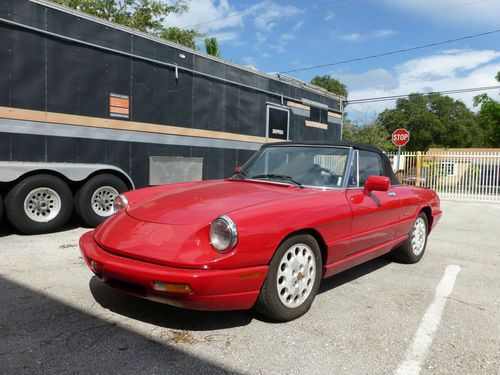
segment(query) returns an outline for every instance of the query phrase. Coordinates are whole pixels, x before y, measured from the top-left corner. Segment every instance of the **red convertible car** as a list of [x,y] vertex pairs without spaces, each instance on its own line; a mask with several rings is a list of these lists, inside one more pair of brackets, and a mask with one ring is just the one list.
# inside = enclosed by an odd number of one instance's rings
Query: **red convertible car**
[[255,308],[278,322],[292,320],[306,313],[314,300],[321,280],[361,263],[390,252],[402,262],[417,263],[424,254],[428,235],[441,216],[439,197],[433,190],[399,184],[392,171],[388,157],[373,146],[352,143],[330,144],[284,142],[266,144],[241,168],[230,179],[171,184],[141,189],[122,194],[114,201],[116,213],[93,231],[84,234],[80,240],[80,248],[89,267],[101,280],[113,287],[137,296],[185,308],[205,310],[226,310]]

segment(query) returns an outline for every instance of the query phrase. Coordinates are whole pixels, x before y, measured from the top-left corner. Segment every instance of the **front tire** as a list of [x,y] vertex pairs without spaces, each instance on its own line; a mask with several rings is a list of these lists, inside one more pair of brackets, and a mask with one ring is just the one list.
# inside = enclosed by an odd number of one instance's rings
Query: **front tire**
[[114,201],[118,195],[128,190],[126,184],[117,176],[109,174],[99,174],[89,179],[78,191],[75,197],[75,209],[78,216],[84,224],[91,227],[95,227],[114,214],[113,205]]
[[396,259],[404,263],[411,264],[419,262],[425,253],[428,235],[428,222],[426,214],[424,212],[420,212],[415,221],[410,231],[407,239],[402,246],[394,251],[394,255]]
[[309,310],[318,290],[321,278],[322,266],[321,253],[317,242],[311,235],[296,235],[287,239],[279,246],[270,263],[268,274],[262,288],[256,308],[259,312],[276,321],[283,322],[293,320],[303,315]]
[[22,180],[18,183],[10,190],[5,199],[5,204],[6,216],[15,228],[20,232],[26,234],[36,234],[50,232],[58,229],[66,223],[72,214],[73,204],[73,199],[71,191],[64,181],[57,177],[50,175],[41,174],[28,177]]

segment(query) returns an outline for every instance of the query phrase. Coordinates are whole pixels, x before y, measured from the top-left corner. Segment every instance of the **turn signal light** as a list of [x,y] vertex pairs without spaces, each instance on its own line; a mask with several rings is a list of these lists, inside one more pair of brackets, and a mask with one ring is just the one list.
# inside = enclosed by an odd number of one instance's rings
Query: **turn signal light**
[[157,291],[169,293],[182,294],[188,294],[192,292],[192,290],[189,284],[184,284],[170,283],[159,281],[153,281],[153,289]]

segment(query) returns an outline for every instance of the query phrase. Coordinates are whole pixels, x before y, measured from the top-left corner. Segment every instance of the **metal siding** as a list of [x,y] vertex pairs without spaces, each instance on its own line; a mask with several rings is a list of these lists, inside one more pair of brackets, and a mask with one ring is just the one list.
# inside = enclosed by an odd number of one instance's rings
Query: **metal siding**
[[[131,67],[131,59],[127,57],[109,53],[103,56],[106,65],[105,86],[105,101],[107,117],[109,117],[109,94],[114,93],[114,94],[125,95],[131,97],[131,85],[130,81]],[[131,103],[129,107],[132,107]]]
[[77,113],[78,109],[78,69],[74,69],[78,66],[78,52],[76,46],[68,44],[64,45],[59,40],[47,38],[47,111],[63,113]]
[[137,60],[132,60],[132,91],[130,104],[131,120],[150,123],[154,122],[155,118],[155,114],[153,112],[155,80],[155,68],[153,64]]
[[[0,106],[11,106],[11,95],[10,95],[12,87],[11,85],[12,61],[12,42],[14,30],[8,28],[3,25],[0,25],[0,46],[2,46],[0,49],[0,88],[2,88],[0,91]],[[6,4],[2,4],[1,6],[6,6]]]
[[45,69],[46,64],[45,51],[45,38],[35,33],[22,30],[16,30],[12,36],[13,41],[12,50],[11,99],[11,104],[13,107],[34,109],[37,110],[45,110],[46,106],[45,95],[46,97]]
[[87,47],[79,47],[78,52],[78,114],[80,115],[107,118],[109,113],[108,104],[108,99],[106,93],[106,85],[107,69],[106,60],[102,54],[94,49]]
[[153,154],[154,145],[146,143],[135,143],[135,142],[131,144],[131,168],[130,175],[134,182],[136,188],[144,187],[148,185],[149,175],[149,155]]
[[202,177],[205,181],[205,179],[209,179],[210,176],[209,172],[209,164],[210,148],[204,147],[192,147],[191,152],[191,156],[195,157],[199,157],[203,158],[203,166]]
[[[193,95],[192,99],[193,117],[193,121],[192,128],[207,129],[213,130],[211,123],[211,114],[212,108],[210,105],[212,96],[216,96],[217,94],[212,92],[212,81],[206,77],[195,75],[193,83]],[[181,94],[189,101],[188,93]]]
[[61,137],[57,137],[50,136],[46,137],[47,147],[47,154],[46,161],[49,162],[75,162],[73,163],[79,162],[79,143],[77,138]]
[[11,161],[23,161],[42,162],[46,161],[46,157],[45,153],[46,149],[46,137],[39,135],[12,134],[11,137],[11,154],[12,156]]
[[106,161],[106,141],[102,140],[79,138],[78,141],[79,159],[78,157],[80,163],[91,163],[104,164]]
[[155,80],[154,99],[153,108],[154,122],[160,124],[175,124],[175,95],[174,91],[177,85],[175,79],[175,75],[173,70],[165,67],[158,67],[155,71]]
[[10,147],[11,143],[11,134],[7,133],[0,133],[0,160],[6,161],[10,161],[10,157],[11,151]]
[[116,166],[120,168],[128,174],[130,174],[130,161],[131,157],[130,150],[130,142],[106,141],[106,158],[105,163],[110,164]]
[[45,29],[46,25],[46,16],[47,10],[45,7],[31,3],[27,1],[12,0],[2,1],[8,4],[4,9],[3,7],[2,17],[17,22],[42,29]]

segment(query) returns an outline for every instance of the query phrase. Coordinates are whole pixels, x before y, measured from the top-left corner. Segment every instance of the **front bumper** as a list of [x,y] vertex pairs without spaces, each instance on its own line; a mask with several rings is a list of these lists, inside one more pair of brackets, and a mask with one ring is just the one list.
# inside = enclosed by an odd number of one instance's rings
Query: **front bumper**
[[[172,305],[179,307],[198,310],[230,310],[249,309],[254,305],[259,295],[261,287],[267,274],[268,266],[247,267],[238,269],[220,270],[185,269],[165,266],[146,262],[115,255],[105,250],[97,244],[93,238],[93,231],[84,234],[80,239],[80,249],[89,268],[102,280],[109,285],[124,292],[147,299]],[[153,289],[153,281],[180,284],[188,284],[192,291],[188,294],[177,294],[160,292]]]

